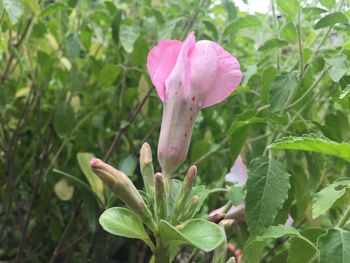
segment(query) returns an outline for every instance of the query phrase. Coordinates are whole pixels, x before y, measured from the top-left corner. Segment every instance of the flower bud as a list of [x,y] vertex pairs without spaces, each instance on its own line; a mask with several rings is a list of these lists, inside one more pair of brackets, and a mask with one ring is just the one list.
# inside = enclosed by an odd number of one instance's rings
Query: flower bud
[[158,220],[167,218],[168,210],[167,198],[166,194],[165,183],[163,175],[160,173],[156,173],[155,178],[154,176],[155,182],[155,194],[156,208],[156,212],[158,219]]
[[200,199],[201,198],[197,195],[194,195],[188,203],[188,204],[185,210],[183,218],[183,221],[185,221],[192,218],[196,214]]
[[195,181],[197,170],[197,169],[195,165],[194,165],[189,168],[189,169],[185,177],[179,192],[178,193],[176,197],[174,213],[172,223],[176,224],[178,220],[178,218],[181,218],[181,215],[183,211],[183,207],[185,207],[193,187]]
[[93,171],[111,190],[113,192],[132,210],[138,215],[146,222],[149,222],[152,216],[140,194],[134,185],[128,177],[124,173],[105,163],[101,160],[93,157],[90,161],[90,166]]
[[154,170],[152,160],[152,152],[149,144],[148,143],[144,143],[141,148],[140,152],[140,156],[139,160],[140,164],[140,168],[146,192],[148,196],[153,197],[154,193]]

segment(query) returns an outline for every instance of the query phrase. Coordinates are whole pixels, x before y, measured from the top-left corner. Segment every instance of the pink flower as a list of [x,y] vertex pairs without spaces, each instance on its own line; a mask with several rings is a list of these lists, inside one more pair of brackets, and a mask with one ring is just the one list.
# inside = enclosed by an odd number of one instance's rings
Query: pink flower
[[158,146],[158,158],[163,172],[166,176],[170,176],[176,169],[181,164],[185,161],[189,146],[193,127],[196,116],[199,110],[223,101],[239,84],[242,78],[239,62],[219,45],[211,41],[203,40],[196,43],[193,31],[188,36],[184,42],[173,40],[161,40],[158,45],[152,49],[148,55],[147,66],[151,79],[156,89],[157,93],[164,105],[163,110],[163,116],[159,141]]

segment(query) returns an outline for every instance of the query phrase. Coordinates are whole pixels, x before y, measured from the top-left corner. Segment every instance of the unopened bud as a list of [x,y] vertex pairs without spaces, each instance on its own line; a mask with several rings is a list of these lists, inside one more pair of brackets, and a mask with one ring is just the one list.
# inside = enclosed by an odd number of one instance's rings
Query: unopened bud
[[230,259],[226,262],[229,263],[236,263],[235,257],[233,257],[229,258]]
[[184,221],[190,219],[196,214],[200,199],[201,198],[197,195],[194,195],[188,203],[188,204],[185,210],[183,218]]
[[154,193],[154,170],[152,160],[152,153],[150,145],[148,143],[144,143],[141,148],[140,152],[140,156],[139,160],[140,164],[140,168],[146,192],[150,197],[153,197]]
[[155,178],[154,176],[155,186],[155,194],[156,208],[156,212],[158,219],[158,220],[167,218],[168,211],[167,196],[166,197],[165,181],[163,175],[160,173],[156,173]]
[[176,197],[174,213],[172,223],[176,224],[178,220],[181,216],[183,212],[183,208],[186,204],[191,193],[195,180],[197,172],[197,169],[195,165],[194,165],[189,168],[187,173],[182,184],[182,186]]
[[152,216],[140,194],[134,185],[128,177],[124,173],[105,163],[101,160],[93,157],[90,161],[90,166],[93,171],[113,192],[132,210],[137,214],[146,222],[148,222]]

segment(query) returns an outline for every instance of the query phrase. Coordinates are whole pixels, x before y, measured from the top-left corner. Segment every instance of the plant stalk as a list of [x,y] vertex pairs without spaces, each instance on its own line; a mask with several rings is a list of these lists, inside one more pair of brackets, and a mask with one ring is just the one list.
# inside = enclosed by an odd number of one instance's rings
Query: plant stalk
[[336,228],[343,228],[346,224],[350,218],[350,206],[349,206],[344,214],[340,219],[337,225],[336,224]]

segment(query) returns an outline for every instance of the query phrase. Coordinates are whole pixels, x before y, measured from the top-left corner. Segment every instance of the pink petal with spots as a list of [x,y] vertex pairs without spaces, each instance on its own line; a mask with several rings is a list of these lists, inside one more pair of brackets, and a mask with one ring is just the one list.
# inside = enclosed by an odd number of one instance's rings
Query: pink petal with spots
[[196,43],[195,47],[191,54],[191,94],[199,98],[200,107],[203,108],[216,104],[224,100],[226,97],[230,95],[239,84],[242,78],[242,75],[239,63],[237,59],[224,50],[221,46],[214,42],[205,40]]
[[151,80],[155,87],[158,95],[163,103],[165,100],[165,82],[168,77],[172,71],[175,65],[182,46],[182,42],[175,40],[162,40],[156,47],[152,48],[148,55],[147,62],[147,68],[149,72]]
[[191,87],[191,64],[190,57],[193,50],[195,46],[195,39],[194,32],[191,32],[183,43],[182,47],[177,60],[176,64],[171,73],[169,77],[166,81],[166,96],[173,95],[175,92],[175,90],[179,92],[187,95],[190,91]]

